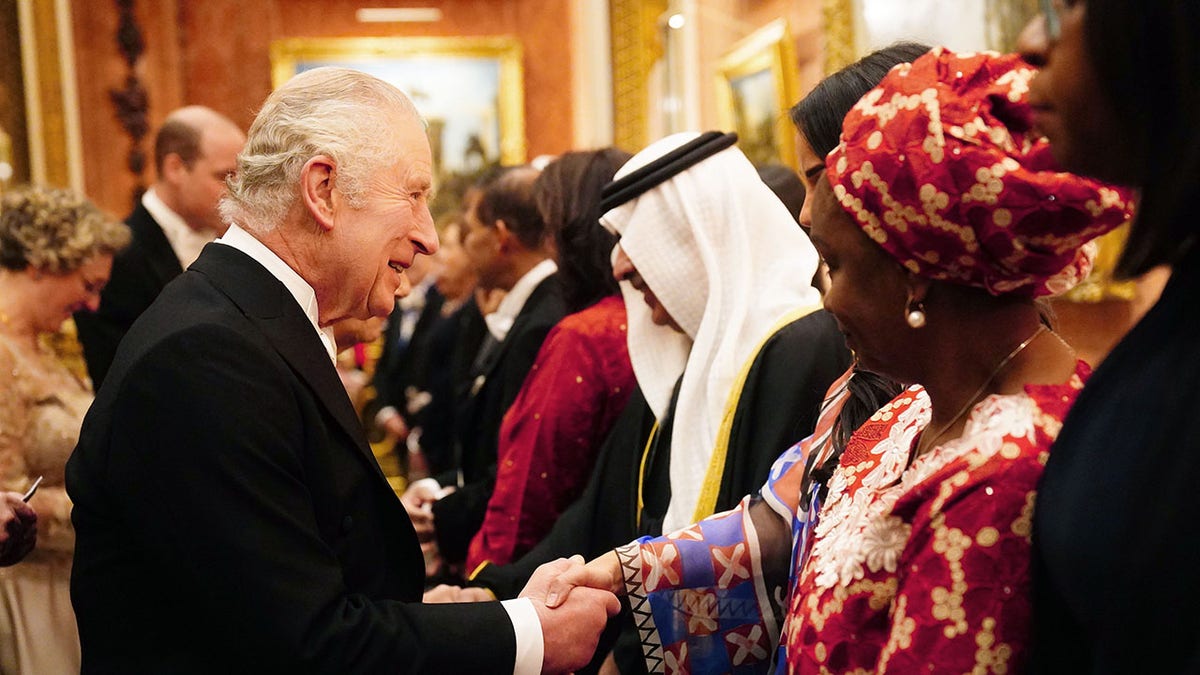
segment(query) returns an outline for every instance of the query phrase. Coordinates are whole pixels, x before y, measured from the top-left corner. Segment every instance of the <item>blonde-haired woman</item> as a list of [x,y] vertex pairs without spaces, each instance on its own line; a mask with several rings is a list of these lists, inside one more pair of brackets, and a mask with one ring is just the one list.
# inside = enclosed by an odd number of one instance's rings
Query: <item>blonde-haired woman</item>
[[68,592],[74,536],[69,517],[71,505],[64,488],[64,465],[78,438],[81,421],[93,398],[90,383],[73,375],[43,344],[40,336],[55,332],[75,310],[94,310],[111,271],[113,254],[129,243],[128,229],[70,190],[21,186],[0,196],[0,374],[0,486],[2,490],[26,491],[39,476],[44,480],[29,502],[38,516],[38,544],[21,564],[0,570],[0,670],[6,674],[78,672],[80,665],[78,638]]

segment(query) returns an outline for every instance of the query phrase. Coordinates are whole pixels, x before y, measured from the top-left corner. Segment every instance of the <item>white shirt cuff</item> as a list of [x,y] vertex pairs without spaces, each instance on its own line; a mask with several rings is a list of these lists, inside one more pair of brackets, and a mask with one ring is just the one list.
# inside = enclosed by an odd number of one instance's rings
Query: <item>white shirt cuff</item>
[[431,491],[436,493],[441,490],[441,485],[434,477],[426,477],[413,482],[410,487],[414,488],[421,487],[426,487]]
[[514,667],[514,675],[540,675],[543,662],[544,643],[541,625],[531,600],[526,597],[512,600],[505,600],[500,603],[508,613],[513,626],[516,639],[516,655]]
[[442,498],[454,490],[444,487],[434,478],[428,477],[417,480],[410,485],[410,488],[425,487],[434,494],[434,499],[437,500]]
[[389,420],[400,415],[399,410],[393,406],[389,405],[383,407],[376,413],[374,422],[378,426],[382,426]]

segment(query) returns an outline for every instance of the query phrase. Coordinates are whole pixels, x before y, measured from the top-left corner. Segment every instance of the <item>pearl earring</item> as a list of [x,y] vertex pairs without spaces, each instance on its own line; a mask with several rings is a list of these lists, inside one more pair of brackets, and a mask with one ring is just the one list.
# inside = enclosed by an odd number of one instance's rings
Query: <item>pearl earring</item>
[[920,329],[926,325],[926,315],[922,303],[916,303],[915,307],[911,304],[911,300],[909,304],[906,308],[906,321],[909,326],[914,329]]

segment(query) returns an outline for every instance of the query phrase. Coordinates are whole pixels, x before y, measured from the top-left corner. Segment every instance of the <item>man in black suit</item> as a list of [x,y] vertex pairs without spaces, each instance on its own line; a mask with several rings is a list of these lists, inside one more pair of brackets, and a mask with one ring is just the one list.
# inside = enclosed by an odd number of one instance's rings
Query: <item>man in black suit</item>
[[[334,368],[331,324],[345,317],[386,316],[415,256],[435,252],[438,243],[427,205],[432,182],[432,157],[419,115],[401,91],[367,74],[322,67],[299,75],[269,96],[253,125],[221,211],[235,225],[165,290],[131,328],[87,417],[66,474],[77,538],[71,590],[83,649],[83,673],[133,672],[500,673],[555,672],[573,669],[588,659],[607,614],[617,611],[616,597],[602,593],[582,597],[564,613],[531,599],[470,605],[420,605],[424,563],[410,522],[380,471]],[[529,595],[544,600],[550,569],[530,583]],[[559,560],[559,570],[579,563]]]
[[435,283],[437,274],[432,257],[421,256],[405,274],[413,285],[410,294],[397,300],[395,308],[389,316],[383,336],[382,349],[371,380],[376,396],[367,406],[363,421],[396,445],[395,451],[403,463],[407,453],[406,440],[411,430],[419,426],[420,414],[426,403],[430,365],[428,335],[441,317],[444,299]]
[[228,118],[204,106],[187,106],[169,114],[155,137],[156,183],[143,195],[126,221],[132,232],[131,244],[114,258],[112,277],[102,293],[98,311],[76,313],[75,320],[89,374],[99,390],[120,341],[136,319],[151,304],[165,286],[196,259],[204,245],[223,233],[226,227],[218,212],[218,202],[225,190],[225,178],[236,170],[236,159],[245,141],[244,133]]
[[472,365],[467,391],[460,392],[455,420],[458,430],[456,441],[458,469],[436,477],[437,486],[430,481],[417,481],[404,497],[406,504],[419,522],[423,513],[426,525],[431,523],[441,556],[449,563],[463,562],[469,543],[482,524],[495,482],[498,438],[502,418],[516,397],[549,330],[565,315],[566,309],[546,228],[533,196],[533,185],[539,171],[528,166],[509,170],[483,188],[467,214],[463,246],[478,277],[478,287],[484,291],[500,290],[506,294],[495,310],[485,315],[488,333]]

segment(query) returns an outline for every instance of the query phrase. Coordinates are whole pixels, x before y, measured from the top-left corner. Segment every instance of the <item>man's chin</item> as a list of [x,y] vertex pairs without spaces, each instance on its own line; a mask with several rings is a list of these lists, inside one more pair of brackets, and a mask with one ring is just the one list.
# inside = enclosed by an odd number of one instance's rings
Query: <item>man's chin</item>
[[667,328],[681,334],[685,334],[685,331],[668,315],[664,316],[657,312],[651,314],[651,321],[656,325]]

